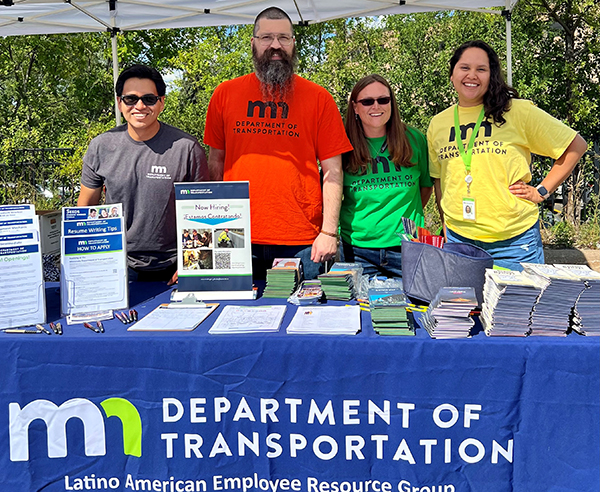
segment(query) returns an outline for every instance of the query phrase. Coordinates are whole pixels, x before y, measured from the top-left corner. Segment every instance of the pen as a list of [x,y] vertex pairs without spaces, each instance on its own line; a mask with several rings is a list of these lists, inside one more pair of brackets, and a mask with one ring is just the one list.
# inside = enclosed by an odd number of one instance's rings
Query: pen
[[42,331],[38,330],[34,330],[28,329],[30,330],[24,329],[6,329],[5,328],[4,333],[17,334],[39,334],[43,333]]
[[115,316],[124,324],[127,324],[127,322],[123,317],[122,315],[117,312],[115,312]]
[[132,309],[133,318],[136,323],[138,320],[138,312],[134,309]]
[[90,324],[86,322],[84,322],[83,325],[84,327],[97,333],[100,333],[99,329],[94,327]]
[[105,330],[101,321],[97,321],[96,324],[97,326],[100,331],[100,332],[104,333],[105,331]]
[[58,335],[62,335],[63,333],[62,326],[60,322],[57,322],[55,325],[57,332]]
[[128,318],[130,323],[134,322],[134,316],[133,311],[131,308],[129,311]]
[[36,329],[48,335],[51,335],[51,332],[42,325],[40,324],[36,324]]

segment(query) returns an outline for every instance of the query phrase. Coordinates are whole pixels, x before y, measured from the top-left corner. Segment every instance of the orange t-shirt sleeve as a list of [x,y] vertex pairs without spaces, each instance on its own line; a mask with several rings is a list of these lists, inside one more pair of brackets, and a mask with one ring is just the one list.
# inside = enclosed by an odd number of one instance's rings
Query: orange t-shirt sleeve
[[321,114],[319,116],[319,121],[317,137],[317,158],[322,161],[353,150],[351,143],[347,137],[342,119],[336,104],[333,98],[328,92],[324,91],[322,95],[323,101]]
[[223,113],[222,108],[223,106],[222,101],[223,95],[222,84],[218,86],[210,100],[207,113],[204,136],[204,143],[209,146],[216,149],[223,150],[225,149],[225,144],[224,121],[222,117]]

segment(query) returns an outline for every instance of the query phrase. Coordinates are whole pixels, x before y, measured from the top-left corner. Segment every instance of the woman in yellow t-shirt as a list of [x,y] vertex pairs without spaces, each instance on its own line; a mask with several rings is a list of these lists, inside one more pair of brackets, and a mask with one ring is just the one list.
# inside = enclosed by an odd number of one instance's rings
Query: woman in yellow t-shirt
[[[447,241],[469,243],[481,247],[493,256],[495,265],[521,271],[520,262],[544,263],[544,259],[538,220],[538,204],[548,197],[571,173],[579,159],[587,149],[587,144],[577,133],[530,102],[519,98],[516,90],[507,85],[502,76],[499,58],[492,48],[483,41],[470,41],[458,47],[450,61],[450,77],[458,96],[458,103],[438,114],[431,121],[427,136],[430,160],[430,174],[435,181],[436,200],[444,222]],[[530,167],[531,153],[548,156],[556,160],[552,168],[537,186],[530,185],[531,177]]]

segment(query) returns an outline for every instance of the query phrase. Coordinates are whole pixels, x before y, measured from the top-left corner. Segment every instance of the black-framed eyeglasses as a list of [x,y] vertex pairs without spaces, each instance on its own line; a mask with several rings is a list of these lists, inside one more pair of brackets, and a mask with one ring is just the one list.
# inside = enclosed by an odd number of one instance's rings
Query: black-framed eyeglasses
[[390,103],[391,99],[390,95],[385,97],[375,98],[366,98],[356,101],[356,102],[361,104],[364,106],[372,106],[375,102],[376,100],[379,105],[386,105]]
[[128,106],[135,106],[140,99],[141,99],[144,105],[148,106],[152,106],[156,104],[161,98],[161,96],[157,96],[153,94],[146,94],[140,97],[136,95],[122,95],[120,98],[123,103]]
[[279,43],[283,46],[290,46],[294,40],[293,36],[283,34],[281,35],[266,35],[258,36],[254,35],[253,38],[257,39],[260,44],[265,47],[270,45],[277,39]]

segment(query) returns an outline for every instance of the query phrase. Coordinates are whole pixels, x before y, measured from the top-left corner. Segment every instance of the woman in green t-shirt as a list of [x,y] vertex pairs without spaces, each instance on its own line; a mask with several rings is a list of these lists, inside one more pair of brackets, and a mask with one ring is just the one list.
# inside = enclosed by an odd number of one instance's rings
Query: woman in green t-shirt
[[365,77],[358,81],[352,91],[346,115],[346,131],[355,150],[343,155],[344,183],[343,199],[340,214],[340,224],[342,243],[342,257],[344,261],[362,263],[365,274],[373,275],[379,273],[388,276],[401,276],[401,236],[404,232],[401,217],[411,218],[419,227],[424,225],[423,208],[431,196],[433,184],[429,175],[427,145],[424,135],[416,129],[408,127],[402,122],[393,92],[388,82],[381,76],[374,74]]

